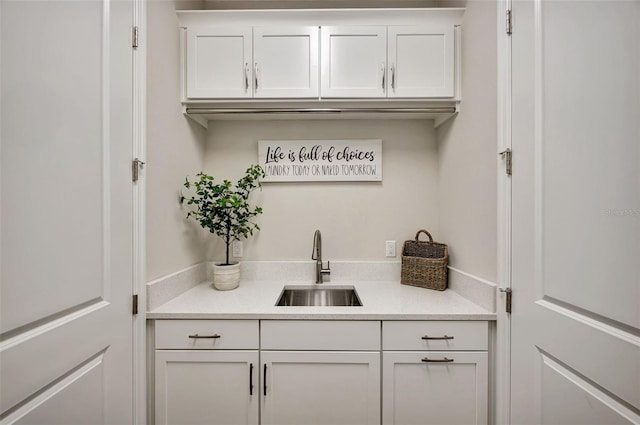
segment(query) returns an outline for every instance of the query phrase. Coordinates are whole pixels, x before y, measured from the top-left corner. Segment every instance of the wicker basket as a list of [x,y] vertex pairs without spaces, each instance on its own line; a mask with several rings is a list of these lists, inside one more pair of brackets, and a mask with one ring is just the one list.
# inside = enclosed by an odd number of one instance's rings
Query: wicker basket
[[[422,229],[417,232],[414,240],[409,240],[404,242],[402,254],[401,282],[402,284],[415,286],[442,291],[447,288],[447,279],[448,249],[446,244],[434,242],[430,233],[426,230]],[[421,233],[425,233],[429,239],[428,241],[420,241],[419,237]]]

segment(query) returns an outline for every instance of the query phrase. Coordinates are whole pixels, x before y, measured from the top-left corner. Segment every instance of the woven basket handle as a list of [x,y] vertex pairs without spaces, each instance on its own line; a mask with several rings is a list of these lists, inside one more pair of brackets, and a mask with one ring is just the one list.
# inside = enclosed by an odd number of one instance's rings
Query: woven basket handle
[[433,242],[433,239],[430,233],[426,230],[424,229],[422,229],[418,231],[415,237],[415,240],[418,241],[419,241],[419,237],[421,233],[425,233],[429,239],[429,242]]

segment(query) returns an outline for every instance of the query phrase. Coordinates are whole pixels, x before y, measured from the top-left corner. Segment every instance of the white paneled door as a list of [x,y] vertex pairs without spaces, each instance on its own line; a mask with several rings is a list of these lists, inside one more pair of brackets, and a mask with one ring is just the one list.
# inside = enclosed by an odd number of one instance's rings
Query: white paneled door
[[513,1],[512,65],[513,91],[513,188],[512,280],[513,294],[511,372],[511,424],[640,424],[640,128],[638,122],[640,115],[640,1],[553,1]]
[[131,175],[132,137],[132,44],[133,2],[128,0],[44,1],[4,1],[0,1],[1,105],[1,195],[0,422],[27,424],[129,424],[133,422],[132,323],[132,186]]

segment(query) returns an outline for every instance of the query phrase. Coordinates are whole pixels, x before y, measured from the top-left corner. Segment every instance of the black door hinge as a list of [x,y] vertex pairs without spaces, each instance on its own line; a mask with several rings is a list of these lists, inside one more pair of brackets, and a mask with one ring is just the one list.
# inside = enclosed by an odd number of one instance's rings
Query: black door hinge
[[134,294],[132,298],[132,313],[133,315],[137,315],[138,313],[138,295],[136,294]]

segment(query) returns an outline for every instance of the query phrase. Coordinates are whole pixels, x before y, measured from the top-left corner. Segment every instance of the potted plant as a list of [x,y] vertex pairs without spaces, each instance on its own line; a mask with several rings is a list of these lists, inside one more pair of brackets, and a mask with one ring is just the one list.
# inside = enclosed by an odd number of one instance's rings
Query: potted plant
[[230,261],[230,247],[233,242],[242,238],[246,238],[261,228],[252,219],[262,213],[262,208],[256,206],[253,210],[249,204],[249,197],[252,191],[261,186],[259,179],[265,175],[263,169],[258,165],[252,165],[245,171],[245,175],[234,185],[228,180],[216,184],[213,177],[203,172],[196,174],[197,179],[192,182],[187,177],[183,186],[196,192],[190,197],[182,199],[194,208],[188,212],[187,218],[195,219],[201,226],[222,239],[226,246],[226,255],[224,263],[214,264],[214,286],[218,289],[223,290],[234,289],[239,285],[240,275],[239,263]]

